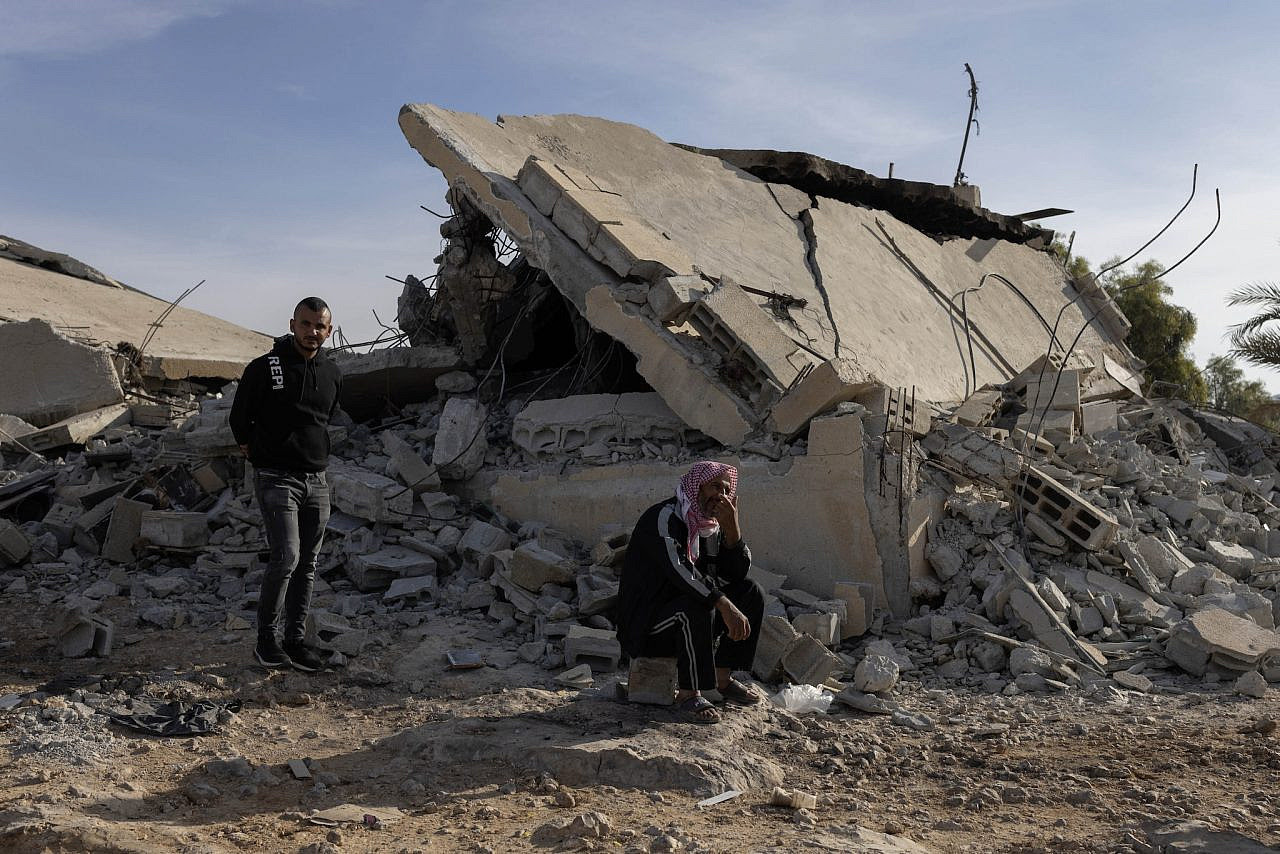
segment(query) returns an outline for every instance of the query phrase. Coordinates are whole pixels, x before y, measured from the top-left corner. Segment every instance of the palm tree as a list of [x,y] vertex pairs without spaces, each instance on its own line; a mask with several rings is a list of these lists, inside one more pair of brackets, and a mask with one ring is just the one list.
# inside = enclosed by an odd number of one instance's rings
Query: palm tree
[[1249,285],[1227,295],[1228,306],[1256,306],[1260,311],[1248,320],[1230,327],[1231,355],[1260,366],[1280,368],[1280,328],[1263,328],[1271,321],[1280,319],[1280,286],[1269,281]]

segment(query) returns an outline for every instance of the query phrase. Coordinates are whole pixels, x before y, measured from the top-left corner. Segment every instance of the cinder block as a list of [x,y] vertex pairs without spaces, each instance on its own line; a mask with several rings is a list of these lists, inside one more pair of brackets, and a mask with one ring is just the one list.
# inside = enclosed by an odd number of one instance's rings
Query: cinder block
[[56,503],[49,510],[43,518],[41,523],[45,530],[51,532],[56,536],[60,548],[64,549],[71,545],[75,523],[84,510],[77,504]]
[[776,681],[780,676],[783,657],[800,636],[788,620],[783,617],[768,615],[763,618],[752,668],[753,674],[763,681],[768,682]]
[[903,430],[918,438],[923,437],[929,433],[931,420],[925,400],[914,400],[911,389],[877,386],[858,395],[854,400],[868,409],[868,413],[864,418],[864,427],[869,435],[876,436],[888,434],[899,437]]
[[208,522],[206,514],[170,511],[160,511],[147,509],[141,515],[139,536],[153,545],[172,548],[192,548],[205,545],[208,540]]
[[1024,400],[1029,410],[1037,411],[1050,410],[1065,410],[1074,412],[1081,407],[1079,372],[1075,370],[1064,370],[1059,373],[1050,372],[1029,381],[1023,394]]
[[617,668],[621,653],[621,648],[614,632],[575,625],[570,627],[564,641],[564,651],[565,665],[571,667],[584,661],[591,664],[593,670],[613,670]]
[[1067,488],[1034,466],[1029,466],[1020,473],[1013,486],[1013,494],[1027,510],[1038,514],[1079,545],[1089,551],[1096,551],[1107,548],[1114,540],[1118,531],[1118,523],[1111,515],[1095,507],[1076,492]]
[[818,641],[808,635],[799,635],[795,642],[789,646],[782,659],[782,667],[794,682],[801,684],[821,685],[833,674],[839,671],[843,666],[843,661],[831,652]]
[[1002,392],[997,389],[981,389],[969,396],[952,414],[952,418],[956,423],[971,427],[985,426],[990,423],[1002,401],[1003,397]]
[[344,466],[331,466],[327,473],[332,505],[345,513],[365,520],[385,522],[403,522],[411,513],[414,496],[412,492],[388,477],[359,468]]
[[512,441],[531,454],[571,452],[598,442],[632,442],[645,439],[659,444],[671,442],[681,446],[698,437],[667,405],[657,393],[641,393],[577,395],[559,399],[530,402],[513,420]]
[[642,658],[632,659],[629,671],[627,697],[632,702],[665,706],[672,705],[677,687],[677,661],[673,658]]
[[687,276],[671,276],[658,279],[648,290],[647,301],[656,318],[662,323],[668,325],[677,325],[684,322],[696,301],[705,296],[712,285],[697,275]]
[[395,477],[416,496],[420,494],[438,490],[441,483],[439,473],[407,442],[389,430],[382,432],[382,442],[384,450],[390,458],[388,466],[388,476]]

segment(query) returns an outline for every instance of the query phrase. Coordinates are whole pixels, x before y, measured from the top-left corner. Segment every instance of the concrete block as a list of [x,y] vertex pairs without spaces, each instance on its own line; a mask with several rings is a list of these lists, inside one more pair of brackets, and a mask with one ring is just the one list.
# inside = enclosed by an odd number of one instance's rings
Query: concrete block
[[17,525],[6,519],[0,518],[0,564],[15,565],[25,561],[31,553],[31,545],[26,536]]
[[366,520],[382,522],[403,522],[412,511],[414,497],[412,492],[388,477],[352,466],[330,466],[327,474],[332,504],[344,513]]
[[384,450],[390,458],[388,469],[388,476],[395,477],[415,495],[437,491],[441,483],[439,473],[406,441],[388,429],[382,433],[382,442]]
[[[90,346],[73,340],[57,331],[45,320],[34,318],[26,321],[0,323],[0,363],[8,366],[22,380],[0,383],[0,411],[21,419],[38,428],[46,428],[71,417],[120,403],[124,395],[110,352],[107,348]],[[59,446],[46,443],[36,451]],[[36,432],[23,441],[30,446],[29,438],[41,436]],[[87,436],[77,440],[81,444]]]
[[1095,551],[1105,549],[1113,542],[1118,531],[1118,524],[1113,516],[1094,506],[1077,493],[1067,488],[1042,471],[1033,466],[1028,466],[1020,474],[1014,486],[1013,493],[1027,511],[1036,513],[1086,550]]
[[1209,540],[1205,546],[1205,550],[1214,564],[1224,572],[1236,579],[1246,579],[1251,573],[1258,560],[1255,554],[1247,547],[1236,544],[1213,540]]
[[1051,443],[1056,443],[1075,438],[1075,411],[1050,409],[1033,412],[1025,412],[1017,417],[1017,428],[1028,434],[1040,436]]
[[75,445],[84,445],[94,436],[111,427],[125,425],[130,422],[130,411],[126,404],[121,403],[71,416],[23,437],[21,441],[26,448],[40,453]]
[[766,614],[759,629],[760,634],[752,667],[752,671],[755,676],[765,682],[774,682],[780,677],[783,657],[794,643],[798,641],[800,635],[785,618]]
[[193,548],[205,545],[208,541],[208,518],[205,514],[170,511],[160,511],[148,509],[141,513],[139,537],[153,545],[171,548]]
[[1010,591],[1008,604],[1015,614],[1027,627],[1032,636],[1043,646],[1057,653],[1074,658],[1078,655],[1067,636],[1059,628],[1049,615],[1026,590],[1016,588]]
[[875,387],[875,380],[854,361],[846,359],[830,359],[816,366],[791,386],[774,405],[770,417],[770,429],[790,437],[800,432],[813,417],[829,410],[842,402],[854,400],[859,395]]
[[827,647],[834,646],[840,638],[840,622],[837,615],[833,613],[809,613],[796,615],[792,621],[793,627],[799,632],[814,638]]
[[73,540],[76,545],[85,551],[97,555],[105,538],[110,516],[114,507],[114,501],[111,497],[97,502],[82,513],[74,524]]
[[79,504],[55,503],[50,508],[41,521],[42,527],[56,536],[60,547],[65,549],[71,543],[74,532],[74,524],[84,510]]
[[869,435],[878,436],[889,434],[898,440],[903,430],[915,437],[923,437],[929,433],[931,421],[926,402],[922,399],[913,399],[912,390],[904,388],[889,388],[882,385],[877,385],[857,395],[854,400],[868,410],[863,420],[864,428]]
[[711,287],[710,283],[696,275],[661,277],[650,286],[647,295],[647,302],[654,315],[661,323],[669,325],[678,325],[685,322],[696,301],[704,297]]
[[642,657],[631,660],[627,688],[627,699],[632,702],[654,705],[669,706],[673,704],[678,680],[676,658],[646,658]]
[[1043,376],[1029,381],[1023,393],[1023,399],[1029,411],[1039,412],[1045,410],[1062,410],[1074,412],[1080,408],[1080,379],[1078,370],[1062,370],[1060,374],[1048,373]]
[[843,661],[832,653],[817,640],[807,635],[799,635],[795,641],[789,645],[782,657],[782,668],[794,682],[801,684],[821,685],[830,677],[842,669]]
[[347,576],[362,593],[387,588],[395,579],[435,574],[436,561],[429,556],[415,550],[397,545],[393,545],[369,554],[356,555],[349,558],[345,565]]
[[540,546],[533,542],[527,542],[515,549],[509,566],[509,578],[515,583],[532,592],[537,592],[544,584],[568,584],[573,582],[578,567],[574,561]]
[[581,616],[588,616],[603,613],[613,608],[617,603],[619,587],[618,582],[588,573],[582,573],[576,577],[578,611]]
[[392,581],[382,598],[383,602],[391,602],[403,599],[417,598],[434,592],[437,587],[437,580],[435,574],[398,578]]
[[134,545],[141,536],[143,514],[153,509],[146,503],[120,497],[115,500],[101,552],[102,556],[114,563],[131,563],[136,557]]
[[487,408],[476,399],[453,397],[447,401],[441,414],[439,427],[435,440],[432,462],[442,478],[450,480],[466,480],[476,473],[483,464],[488,445],[486,429]]
[[952,414],[952,418],[956,423],[971,427],[985,426],[990,423],[1003,399],[1003,393],[998,389],[981,389],[968,397]]
[[1118,404],[1114,401],[1103,401],[1101,402],[1083,404],[1081,408],[1081,434],[1089,436],[1094,436],[1118,429]]
[[621,648],[614,631],[595,629],[573,624],[564,640],[564,652],[565,664],[570,667],[579,663],[590,663],[593,670],[616,670],[621,654]]
[[846,603],[846,620],[842,626],[842,639],[861,636],[867,632],[874,615],[874,587],[870,584],[847,581],[834,583],[833,595]]
[[477,520],[472,522],[457,545],[457,551],[462,557],[475,559],[511,548],[511,535],[503,528]]

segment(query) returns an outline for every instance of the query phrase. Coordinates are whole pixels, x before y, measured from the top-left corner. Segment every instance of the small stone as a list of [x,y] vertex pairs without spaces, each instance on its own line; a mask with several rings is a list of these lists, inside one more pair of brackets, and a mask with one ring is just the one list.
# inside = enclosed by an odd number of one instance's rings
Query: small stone
[[1266,695],[1267,687],[1266,681],[1258,671],[1254,670],[1246,673],[1237,679],[1234,684],[1234,690],[1241,695],[1257,698],[1262,698]]
[[867,693],[878,693],[891,690],[898,681],[899,669],[897,663],[887,656],[876,654],[866,656],[856,667],[854,677],[854,686],[860,691]]

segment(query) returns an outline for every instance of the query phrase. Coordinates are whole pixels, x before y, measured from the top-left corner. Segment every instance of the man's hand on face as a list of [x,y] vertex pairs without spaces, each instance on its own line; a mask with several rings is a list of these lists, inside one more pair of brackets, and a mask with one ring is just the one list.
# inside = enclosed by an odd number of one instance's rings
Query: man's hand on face
[[247,458],[249,454],[249,446],[246,444],[240,444],[239,448],[242,454]]
[[733,546],[739,541],[740,537],[737,502],[735,497],[724,495],[711,500],[709,510],[720,525],[726,545]]
[[716,603],[716,607],[727,628],[730,639],[738,642],[749,637],[751,633],[751,626],[749,621],[741,611],[726,597],[722,597]]

